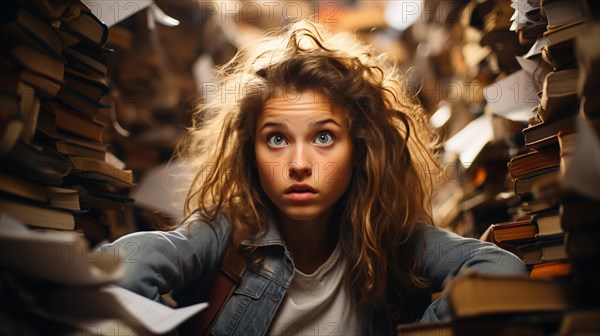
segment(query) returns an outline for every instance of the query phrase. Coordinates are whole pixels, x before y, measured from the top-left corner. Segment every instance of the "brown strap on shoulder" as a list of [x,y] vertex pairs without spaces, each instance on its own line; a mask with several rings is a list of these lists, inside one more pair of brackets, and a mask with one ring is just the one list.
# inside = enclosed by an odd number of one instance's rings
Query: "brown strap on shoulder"
[[206,301],[210,304],[208,307],[196,315],[189,319],[177,329],[183,335],[204,335],[208,333],[214,323],[222,308],[242,279],[246,267],[246,263],[239,249],[228,248],[222,262],[210,288],[207,289],[208,296]]

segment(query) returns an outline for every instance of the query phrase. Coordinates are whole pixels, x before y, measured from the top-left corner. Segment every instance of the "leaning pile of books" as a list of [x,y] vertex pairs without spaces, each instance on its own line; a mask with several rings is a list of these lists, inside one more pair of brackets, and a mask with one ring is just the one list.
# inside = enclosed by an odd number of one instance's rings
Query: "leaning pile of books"
[[[538,102],[533,108],[527,127],[522,130],[524,145],[508,163],[512,192],[516,195],[512,199],[512,221],[492,225],[489,240],[517,254],[531,268],[531,276],[565,276],[571,273],[571,265],[565,243],[565,231],[560,211],[563,195],[561,183],[565,174],[564,162],[574,149],[578,128],[576,124],[579,118],[588,118],[579,110],[582,106],[578,87],[582,81],[576,57],[575,38],[584,31],[592,19],[586,1],[523,1],[513,2],[515,10],[513,29],[518,32],[520,37],[527,36],[530,41],[534,31],[539,33],[532,48],[527,54],[517,57],[528,77],[529,84],[541,88]],[[541,22],[546,22],[544,31],[539,29]]]
[[107,144],[103,143],[103,133],[106,125],[96,118],[100,111],[109,107],[110,88],[106,79],[108,60],[111,50],[104,47],[108,36],[108,28],[93,15],[83,2],[74,1],[67,4],[46,0],[31,2],[10,1],[4,4],[0,20],[0,39],[5,47],[0,55],[0,66],[3,74],[0,86],[2,102],[0,136],[0,153],[2,160],[0,171],[0,210],[25,223],[39,228],[82,231],[91,243],[113,238],[131,229],[124,229],[123,213],[132,201],[127,195],[133,182],[131,171],[126,170],[122,162],[109,153]]

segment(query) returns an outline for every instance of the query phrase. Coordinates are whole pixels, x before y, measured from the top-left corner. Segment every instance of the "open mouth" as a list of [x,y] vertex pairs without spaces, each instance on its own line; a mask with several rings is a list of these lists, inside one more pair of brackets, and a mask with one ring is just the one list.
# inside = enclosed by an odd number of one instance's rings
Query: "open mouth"
[[315,194],[316,190],[310,186],[308,185],[301,184],[297,184],[289,187],[285,192],[287,194]]
[[311,186],[307,184],[303,183],[296,183],[287,188],[285,192],[287,198],[293,201],[309,201],[313,199],[317,194],[317,190]]

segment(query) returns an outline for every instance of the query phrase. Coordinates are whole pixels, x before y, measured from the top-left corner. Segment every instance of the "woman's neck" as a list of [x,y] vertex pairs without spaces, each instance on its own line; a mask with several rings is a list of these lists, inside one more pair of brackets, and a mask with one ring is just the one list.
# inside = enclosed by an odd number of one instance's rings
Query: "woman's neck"
[[303,221],[294,220],[280,213],[279,220],[281,227],[282,235],[287,247],[291,251],[296,269],[306,274],[311,274],[328,259],[336,246],[338,237],[337,230],[331,220],[331,211],[317,218],[309,220]]

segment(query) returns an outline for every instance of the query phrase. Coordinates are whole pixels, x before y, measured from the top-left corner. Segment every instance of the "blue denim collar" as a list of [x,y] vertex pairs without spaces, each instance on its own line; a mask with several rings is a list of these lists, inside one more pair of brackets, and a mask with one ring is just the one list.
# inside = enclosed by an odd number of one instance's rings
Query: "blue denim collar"
[[280,233],[276,220],[275,216],[272,212],[267,216],[266,226],[266,230],[264,234],[260,234],[256,237],[249,239],[244,240],[242,243],[244,245],[255,246],[260,247],[278,245],[279,246],[285,247],[285,244]]

